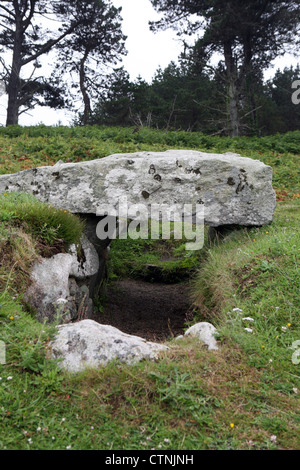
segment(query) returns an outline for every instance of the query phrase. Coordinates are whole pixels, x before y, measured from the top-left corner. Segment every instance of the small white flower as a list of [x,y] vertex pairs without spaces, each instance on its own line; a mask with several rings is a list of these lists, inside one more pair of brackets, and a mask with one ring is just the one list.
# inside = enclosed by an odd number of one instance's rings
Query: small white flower
[[287,327],[283,326],[281,328],[282,331],[286,331],[287,329]]
[[71,448],[71,445],[69,445],[65,448],[68,450],[72,449]]
[[90,429],[93,430],[94,428],[94,426],[91,426]]
[[244,330],[250,333],[251,333],[254,331],[250,328],[244,328]]
[[242,318],[243,321],[247,321],[254,322],[254,319],[250,317],[246,317]]
[[270,358],[269,363],[272,363],[274,361],[271,359]]
[[169,443],[169,439],[167,438],[165,438],[164,441],[165,443]]
[[30,437],[28,440],[29,445],[30,444],[32,444],[32,439]]
[[242,310],[238,308],[235,308],[231,311],[236,312],[242,312]]
[[275,443],[277,440],[277,436],[276,435],[272,435],[270,438],[270,441]]
[[8,376],[7,379],[8,380],[12,380],[12,376]]
[[55,440],[55,438],[56,437],[52,436],[52,440]]
[[62,418],[61,422],[65,422],[66,418]]
[[293,391],[296,395],[298,392],[298,388],[294,387],[293,390]]
[[39,432],[40,430],[41,432],[41,427],[38,427],[36,430]]

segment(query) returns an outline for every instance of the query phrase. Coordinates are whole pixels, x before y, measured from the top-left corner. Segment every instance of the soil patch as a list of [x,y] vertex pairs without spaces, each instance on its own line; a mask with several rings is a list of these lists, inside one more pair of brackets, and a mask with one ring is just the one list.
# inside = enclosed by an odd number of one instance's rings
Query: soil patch
[[139,280],[128,279],[110,283],[106,289],[104,303],[102,299],[103,308],[104,312],[95,312],[93,319],[102,324],[108,324],[117,328],[125,333],[142,337],[150,341],[160,342],[183,333],[187,321],[191,321],[191,303],[189,300],[189,286],[188,282],[173,284],[152,283]]

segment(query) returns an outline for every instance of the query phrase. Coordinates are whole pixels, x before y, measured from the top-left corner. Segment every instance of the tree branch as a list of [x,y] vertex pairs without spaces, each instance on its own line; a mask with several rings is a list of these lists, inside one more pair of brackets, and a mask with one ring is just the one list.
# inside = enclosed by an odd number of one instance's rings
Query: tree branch
[[15,18],[16,17],[10,9],[2,5],[1,4],[0,8],[7,12],[9,15]]
[[0,58],[0,62],[2,66],[5,70],[7,74],[10,74],[10,70],[9,69],[6,65],[4,60],[1,56]]
[[23,66],[33,61],[45,53],[49,52],[53,47],[68,35],[72,33],[81,22],[82,21],[78,21],[72,24],[66,31],[57,38],[55,39],[50,40],[45,44],[41,47],[39,51],[23,60],[22,62],[22,66]]
[[[30,11],[28,16],[26,20],[23,21],[23,31],[25,32],[31,22],[32,19],[34,15],[35,3],[35,1],[34,0],[30,0]],[[27,9],[27,6],[26,9],[24,8],[23,16],[24,16]],[[27,4],[28,6],[28,1]]]

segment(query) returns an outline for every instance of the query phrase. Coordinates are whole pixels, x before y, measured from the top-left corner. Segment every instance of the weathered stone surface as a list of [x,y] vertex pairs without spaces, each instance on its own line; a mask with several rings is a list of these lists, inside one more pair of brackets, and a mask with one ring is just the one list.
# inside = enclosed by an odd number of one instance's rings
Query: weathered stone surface
[[191,336],[197,338],[202,342],[203,342],[207,345],[209,350],[218,350],[217,342],[215,336],[217,332],[216,328],[211,324],[207,322],[201,322],[196,324],[191,327],[185,332],[185,336]]
[[36,312],[38,321],[42,321],[47,317],[51,322],[59,311],[62,315],[66,311],[69,294],[69,274],[73,260],[70,254],[59,253],[48,259],[44,258],[34,264],[32,269],[31,276],[32,283],[25,294],[24,299]]
[[72,276],[78,279],[84,279],[93,276],[98,272],[100,264],[98,255],[96,250],[92,244],[86,237],[82,237],[80,249],[82,253],[82,258],[80,258],[80,254],[78,254],[78,247],[72,244],[68,252],[73,256],[73,260],[70,272],[70,276]]
[[78,372],[87,368],[96,368],[103,367],[113,360],[117,360],[122,363],[133,364],[142,360],[142,359],[155,360],[159,352],[168,349],[167,346],[155,343],[147,342],[145,339],[135,336],[128,335],[113,327],[108,325],[102,325],[92,320],[84,320],[79,322],[59,326],[57,336],[51,344],[52,358],[61,358],[60,367],[70,372]]
[[80,287],[74,278],[70,277],[69,280],[69,296],[67,300],[68,315],[67,320],[76,320],[86,318],[91,318],[93,314],[93,301],[91,297],[91,293],[88,285],[89,281],[84,279],[84,282]]
[[[93,311],[93,303],[92,299],[94,292],[93,277],[98,276],[99,264],[99,259],[96,250],[86,237],[82,237],[82,244],[78,247],[72,245],[69,253],[59,253],[50,258],[42,258],[32,266],[31,279],[32,283],[25,294],[25,301],[35,310],[38,321],[42,321],[46,318],[51,322],[58,314],[61,318],[61,322],[67,322],[79,318],[91,318]],[[80,251],[80,257],[78,254],[78,248]]]
[[[109,249],[109,245],[112,240],[107,239],[103,240],[97,237],[97,226],[99,222],[103,217],[100,217],[93,214],[84,214],[80,213],[79,216],[84,222],[85,227],[84,232],[87,239],[90,244],[92,257],[95,258],[97,253],[98,257],[98,263],[96,260],[91,264],[94,266],[99,265],[97,272],[93,275],[89,277],[89,281],[88,284],[91,298],[97,297],[99,294],[103,283],[106,278],[107,272],[107,262]],[[89,257],[87,254],[86,256],[88,259]]]
[[232,224],[247,226],[268,224],[272,221],[276,202],[275,192],[272,187],[272,168],[257,160],[242,157],[236,154],[211,154],[188,150],[171,150],[164,152],[145,152],[130,154],[118,154],[97,160],[78,163],[58,164],[54,166],[31,169],[12,175],[0,175],[0,191],[20,192],[21,191],[33,194],[42,201],[48,202],[57,207],[67,209],[74,213],[102,214],[101,206],[108,205],[117,207],[120,199],[125,197],[129,205],[142,203],[147,205],[154,204],[174,204],[183,209],[184,204],[204,203],[205,213],[205,224],[215,227]]

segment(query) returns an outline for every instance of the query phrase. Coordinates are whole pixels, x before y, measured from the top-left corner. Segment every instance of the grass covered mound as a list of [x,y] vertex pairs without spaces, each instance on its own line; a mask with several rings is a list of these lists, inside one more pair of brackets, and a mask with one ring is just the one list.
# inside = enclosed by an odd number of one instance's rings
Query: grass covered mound
[[51,246],[55,240],[61,240],[68,246],[73,243],[79,243],[83,228],[83,224],[80,219],[66,210],[54,208],[52,205],[41,202],[31,195],[19,193],[4,193],[0,195],[0,221],[4,223],[10,222],[15,225],[26,226],[28,232],[37,239],[46,243]]
[[21,292],[28,283],[30,267],[39,256],[49,257],[59,252],[64,252],[73,243],[78,244],[83,232],[84,224],[78,217],[66,211],[41,202],[31,195],[19,193],[2,193],[0,198],[0,290],[13,289]]
[[291,390],[296,385],[297,377],[293,377],[296,368],[291,359],[292,353],[291,345],[300,337],[299,320],[300,303],[299,298],[300,275],[299,264],[300,238],[299,224],[300,220],[299,201],[287,205],[282,205],[277,208],[275,219],[269,226],[234,232],[208,250],[204,261],[193,281],[194,302],[199,308],[199,315],[212,320],[220,325],[223,334],[230,336],[237,344],[241,344],[249,356],[250,361],[258,366],[262,365],[266,366],[268,362],[290,381],[286,386]]
[[142,128],[137,132],[132,128],[88,126],[84,127],[48,127],[44,126],[22,127],[14,126],[0,129],[0,174],[11,173],[30,168],[41,166],[53,165],[59,160],[66,162],[77,162],[96,159],[117,153],[126,153],[142,151],[162,151],[170,149],[190,149],[214,153],[235,152],[247,157],[260,160],[273,167],[274,175],[273,183],[276,190],[286,192],[290,195],[299,193],[299,175],[300,131],[264,137],[238,137],[234,138],[204,135],[198,132],[174,131],[166,132],[154,129]]
[[215,138],[194,133],[166,133],[144,129],[132,135],[132,129],[92,128],[48,128],[39,126],[34,128],[17,128],[0,129],[1,154],[0,172],[8,173],[31,167],[55,163],[59,159],[74,161],[95,158],[117,152],[174,148],[190,148],[213,151],[235,151],[272,165],[278,202],[274,220],[269,226],[235,231],[212,243],[199,252],[186,256],[181,242],[162,244],[158,241],[115,241],[111,251],[112,277],[140,273],[147,264],[174,263],[185,264],[191,275],[191,289],[197,321],[208,320],[218,328],[219,351],[207,351],[206,347],[187,337],[181,343],[170,341],[170,348],[158,362],[143,362],[135,366],[112,364],[106,368],[71,376],[61,372],[56,361],[49,361],[49,342],[55,333],[55,325],[41,324],[23,309],[21,301],[31,263],[46,247],[50,256],[62,239],[64,246],[77,239],[83,227],[76,217],[43,204],[28,196],[8,194],[0,196],[0,345],[5,346],[5,361],[0,362],[0,449],[149,450],[154,453],[166,450],[228,450],[299,449],[299,345],[299,241],[299,132],[263,138]]

